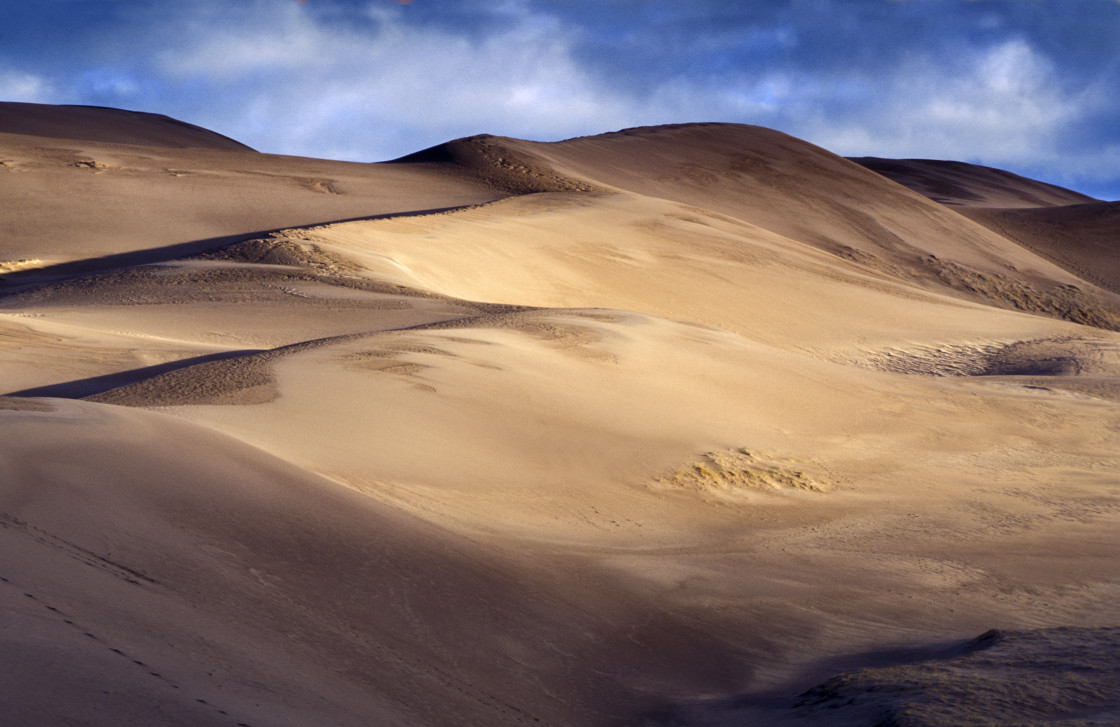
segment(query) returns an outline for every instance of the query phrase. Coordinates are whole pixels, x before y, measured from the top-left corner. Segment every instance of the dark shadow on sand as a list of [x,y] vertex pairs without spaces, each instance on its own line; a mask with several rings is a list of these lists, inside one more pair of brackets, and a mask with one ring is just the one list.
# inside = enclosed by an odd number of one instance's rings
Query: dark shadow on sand
[[671,704],[643,716],[645,725],[767,725],[771,727],[947,727],[951,725],[1050,725],[1066,727],[1120,724],[1120,627],[1053,627],[1024,631],[989,631],[967,642],[923,648],[872,652],[819,662],[785,690]]
[[58,282],[107,271],[168,262],[223,249],[238,243],[265,237],[281,231],[358,221],[368,221],[439,214],[472,208],[479,205],[461,205],[449,207],[414,210],[323,221],[196,240],[159,247],[78,260],[35,268],[19,270],[0,275],[0,297],[42,284]]
[[246,349],[206,355],[94,377],[31,388],[4,394],[4,396],[25,397],[48,397],[78,399],[95,395],[126,385],[132,384],[174,371],[209,362],[218,361],[260,353],[266,349]]
[[[821,659],[810,664],[789,682],[789,687],[768,691],[718,697],[666,705],[642,715],[639,723],[646,727],[682,727],[693,724],[716,725],[766,724],[772,727],[801,727],[809,725],[844,725],[845,714],[837,713],[835,722],[817,716],[798,714],[798,706],[821,684],[838,675],[868,668],[886,668],[932,661],[950,660],[991,647],[1002,639],[1000,631],[992,630],[970,640],[943,642],[915,646],[879,649]],[[851,723],[877,727],[873,722],[856,721]]]

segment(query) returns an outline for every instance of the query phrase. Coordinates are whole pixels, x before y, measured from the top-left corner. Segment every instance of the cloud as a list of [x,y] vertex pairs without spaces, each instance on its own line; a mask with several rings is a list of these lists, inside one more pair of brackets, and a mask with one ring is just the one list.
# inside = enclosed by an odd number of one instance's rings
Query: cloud
[[934,150],[942,156],[973,159],[982,157],[1020,163],[1039,149],[1049,147],[1079,109],[1075,97],[1064,91],[1051,63],[1022,40],[1016,39],[985,48],[961,49],[949,63],[941,56],[918,54],[906,59],[891,75],[877,80],[864,108],[839,119],[820,114],[812,121],[814,135],[830,141],[836,150],[855,154],[854,145],[878,147],[882,153],[898,156],[913,156]]
[[0,68],[0,99],[11,101],[30,103],[49,103],[55,100],[55,94],[49,83],[39,76],[14,70]]
[[157,69],[171,83],[211,95],[215,108],[207,114],[226,132],[260,148],[289,153],[323,153],[364,160],[416,150],[393,142],[425,136],[433,143],[466,133],[489,132],[543,138],[558,138],[625,124],[630,112],[573,59],[571,31],[549,16],[509,14],[501,28],[487,34],[473,35],[409,24],[398,8],[373,6],[367,10],[365,24],[338,26],[292,7],[296,11],[250,14],[219,32],[209,30],[185,36],[157,56]]
[[1120,144],[1114,123],[1120,108],[1114,93],[1120,72],[1104,69],[1095,81],[1065,78],[1052,60],[1022,39],[1011,39],[989,47],[958,48],[948,62],[944,55],[914,54],[899,65],[893,73],[866,79],[862,92],[848,91],[849,104],[828,96],[833,92],[827,87],[795,95],[772,122],[776,126],[840,154],[953,159],[999,167],[1109,199],[1120,198]]

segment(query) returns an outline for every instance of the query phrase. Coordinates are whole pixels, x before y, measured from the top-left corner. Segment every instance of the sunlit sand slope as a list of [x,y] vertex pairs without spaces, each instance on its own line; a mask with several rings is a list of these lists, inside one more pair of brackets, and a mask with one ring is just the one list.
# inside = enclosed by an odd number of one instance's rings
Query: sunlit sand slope
[[[159,116],[111,110],[0,103],[0,196],[4,201],[4,233],[0,240],[0,274],[26,260],[35,267],[74,262],[93,269],[164,260],[224,242],[224,238],[290,226],[385,214],[398,214],[479,203],[503,196],[487,186],[419,171],[412,165],[369,165],[259,154],[221,136]],[[135,257],[100,259],[135,252]]]
[[[485,162],[504,189],[511,174],[522,180],[563,179],[595,189],[611,189],[685,204],[740,221],[910,282],[919,282],[923,287],[982,302],[1117,329],[1117,294],[1056,263],[1052,250],[1042,254],[859,165],[817,147],[772,130],[732,124],[693,124],[679,126],[636,129],[546,145],[488,136],[462,140],[417,155],[425,159],[455,159],[465,178],[477,179]],[[1052,189],[1049,199],[1061,199],[1061,189],[1016,178],[1020,184],[1012,190],[1027,195],[1039,188]],[[988,190],[990,169],[974,167],[972,188]],[[526,187],[548,191],[558,187],[554,184]]]

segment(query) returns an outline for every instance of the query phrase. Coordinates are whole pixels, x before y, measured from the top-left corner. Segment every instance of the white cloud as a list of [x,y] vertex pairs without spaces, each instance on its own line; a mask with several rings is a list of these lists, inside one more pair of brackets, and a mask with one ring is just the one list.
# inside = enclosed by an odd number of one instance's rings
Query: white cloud
[[963,49],[954,56],[914,55],[877,78],[867,78],[857,99],[832,98],[826,86],[800,97],[787,111],[786,130],[842,154],[900,157],[929,156],[952,159],[981,160],[990,164],[1016,164],[1038,159],[1060,144],[1064,130],[1080,111],[1075,94],[1065,91],[1051,63],[1023,40],[1013,39],[991,47]]
[[860,153],[849,146],[854,140],[874,146],[878,154],[896,156],[930,155],[931,149],[948,158],[980,158],[1021,161],[1054,144],[1056,137],[1077,110],[1063,91],[1051,64],[1022,40],[1010,40],[993,47],[961,54],[950,62],[930,56],[913,57],[881,82],[879,96],[864,113],[855,113],[848,119],[815,119],[814,135],[825,140],[834,138],[833,149],[845,153]]
[[0,100],[16,102],[37,103],[49,103],[55,100],[55,95],[50,85],[42,77],[17,71],[0,68]]
[[179,84],[203,84],[220,90],[210,114],[223,132],[269,152],[326,154],[359,159],[372,159],[415,151],[415,147],[393,147],[393,137],[427,138],[433,144],[461,134],[484,132],[554,139],[624,125],[632,118],[625,100],[598,86],[573,58],[569,33],[555,20],[542,15],[510,14],[514,22],[492,36],[477,37],[404,24],[399,7],[371,7],[374,26],[361,30],[316,24],[311,15],[293,10],[251,16],[252,21],[216,34],[211,28],[201,37],[183,37],[159,56],[159,67],[167,78]]

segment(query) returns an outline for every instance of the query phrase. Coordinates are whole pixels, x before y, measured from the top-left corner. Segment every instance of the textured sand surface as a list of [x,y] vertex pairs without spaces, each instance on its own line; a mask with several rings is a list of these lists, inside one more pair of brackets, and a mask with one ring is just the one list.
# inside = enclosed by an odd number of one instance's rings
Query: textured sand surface
[[[171,119],[108,110],[0,104],[0,373],[0,700],[12,724],[169,725],[446,724],[958,724],[961,705],[980,721],[1101,720],[1117,711],[1115,647],[1120,578],[1120,308],[1115,205],[988,168],[937,162],[845,159],[774,131],[719,123],[638,129],[548,144],[485,136],[459,140],[389,163],[365,165],[264,155]],[[1025,678],[1038,698],[1031,702],[992,699]],[[953,701],[968,673],[968,699]]]

